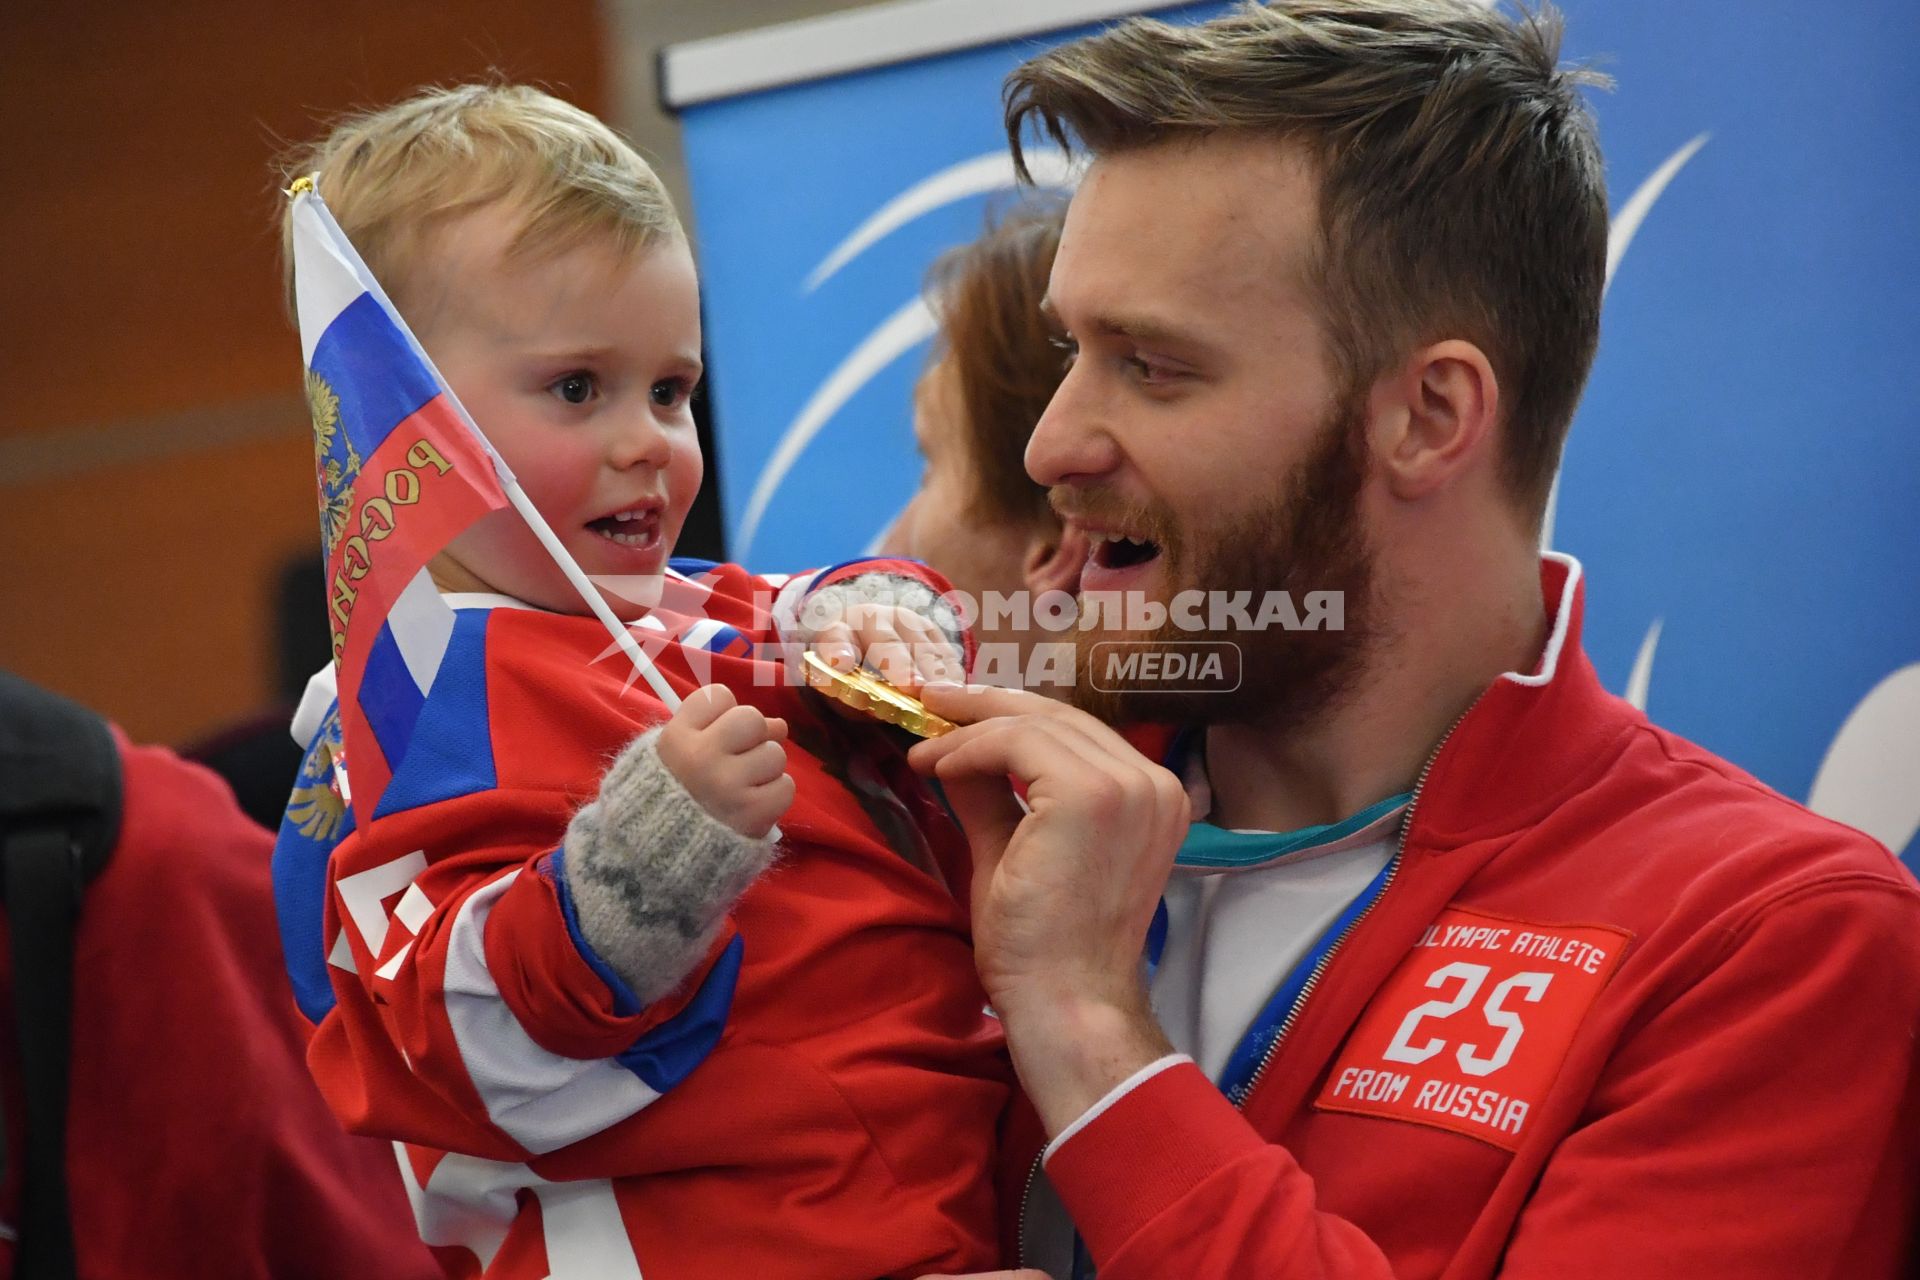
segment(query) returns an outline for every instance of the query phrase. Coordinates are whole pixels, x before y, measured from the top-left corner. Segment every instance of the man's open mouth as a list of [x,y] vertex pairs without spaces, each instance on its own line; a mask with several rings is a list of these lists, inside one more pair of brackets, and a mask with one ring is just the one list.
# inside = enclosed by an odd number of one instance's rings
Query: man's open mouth
[[1096,535],[1093,547],[1093,562],[1101,568],[1122,569],[1146,563],[1161,554],[1161,546],[1152,540],[1115,533],[1102,533]]

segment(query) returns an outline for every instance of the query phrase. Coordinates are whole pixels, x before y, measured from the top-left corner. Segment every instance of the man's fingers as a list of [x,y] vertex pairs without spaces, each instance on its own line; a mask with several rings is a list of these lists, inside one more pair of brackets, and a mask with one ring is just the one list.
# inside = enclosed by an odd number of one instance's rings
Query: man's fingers
[[956,782],[978,777],[1001,780],[1011,775],[1031,787],[1044,780],[1050,789],[1071,797],[1085,793],[1101,798],[1112,785],[1099,754],[1072,734],[1042,721],[1023,717],[997,720],[967,727],[914,747],[912,762],[917,769],[924,769],[921,748],[939,748],[937,760],[932,769],[949,791]]
[[1050,716],[1066,713],[1073,716],[1086,714],[1040,694],[988,685],[929,682],[920,692],[921,700],[935,713],[957,724],[967,724],[994,717],[1026,714]]
[[1007,776],[956,770],[954,776],[941,778],[944,794],[967,838],[976,860],[976,878],[990,877],[1005,847],[1026,813]]

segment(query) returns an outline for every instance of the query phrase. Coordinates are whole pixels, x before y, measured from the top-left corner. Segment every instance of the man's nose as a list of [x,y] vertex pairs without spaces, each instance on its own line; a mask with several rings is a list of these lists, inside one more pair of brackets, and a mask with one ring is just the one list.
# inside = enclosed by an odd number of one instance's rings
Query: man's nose
[[1118,465],[1120,452],[1099,394],[1082,375],[1084,364],[1077,364],[1066,375],[1031,434],[1024,457],[1026,471],[1036,483],[1048,487],[1106,475]]

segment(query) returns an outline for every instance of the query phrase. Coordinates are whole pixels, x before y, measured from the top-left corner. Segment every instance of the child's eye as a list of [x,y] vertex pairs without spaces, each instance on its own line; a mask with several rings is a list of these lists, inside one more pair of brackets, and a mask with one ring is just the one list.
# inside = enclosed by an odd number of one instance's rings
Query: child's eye
[[683,379],[666,379],[652,385],[650,392],[651,398],[656,405],[666,408],[675,407],[690,394],[690,387]]
[[599,390],[597,380],[591,373],[575,372],[564,376],[549,385],[548,390],[566,403],[577,405],[584,404],[597,397]]

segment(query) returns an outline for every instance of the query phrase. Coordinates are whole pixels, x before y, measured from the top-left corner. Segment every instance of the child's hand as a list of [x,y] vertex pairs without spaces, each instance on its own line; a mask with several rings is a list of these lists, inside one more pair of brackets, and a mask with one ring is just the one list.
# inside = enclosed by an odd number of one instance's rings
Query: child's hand
[[863,603],[851,605],[835,620],[814,633],[808,648],[837,670],[846,672],[864,664],[896,687],[913,694],[929,682],[961,683],[966,678],[960,652],[936,623],[910,608],[894,605]]
[[764,837],[790,805],[795,797],[795,781],[785,772],[786,756],[781,744],[788,734],[785,721],[738,702],[730,690],[722,686],[705,686],[688,697],[662,730],[657,743],[658,758],[708,814],[740,834],[756,840]]

